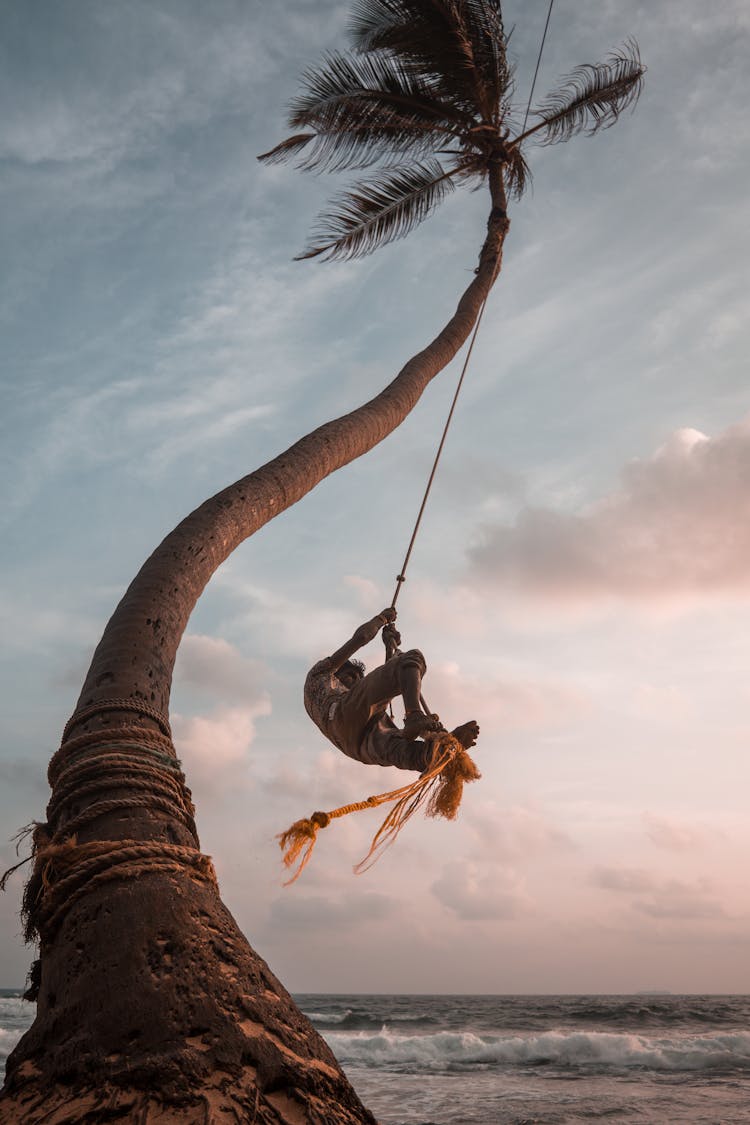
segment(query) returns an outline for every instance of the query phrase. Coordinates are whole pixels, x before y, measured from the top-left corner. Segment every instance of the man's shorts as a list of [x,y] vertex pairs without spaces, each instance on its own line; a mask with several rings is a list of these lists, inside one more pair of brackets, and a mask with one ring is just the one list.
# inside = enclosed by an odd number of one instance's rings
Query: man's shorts
[[413,649],[396,655],[366,675],[339,700],[331,719],[332,732],[338,745],[348,757],[370,764],[393,765],[399,768],[422,771],[425,767],[426,748],[423,742],[407,741],[386,713],[389,702],[401,694],[400,673],[403,667],[417,667],[423,677],[426,671],[426,663],[423,655],[419,650]]

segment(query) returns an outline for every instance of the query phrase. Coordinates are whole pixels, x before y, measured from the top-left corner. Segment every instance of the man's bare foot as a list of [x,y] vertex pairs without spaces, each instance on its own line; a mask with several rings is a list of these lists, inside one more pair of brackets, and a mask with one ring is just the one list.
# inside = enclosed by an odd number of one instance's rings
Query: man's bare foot
[[461,744],[467,750],[476,744],[480,730],[479,726],[476,721],[472,720],[458,726],[451,732]]
[[404,736],[408,741],[412,741],[420,737],[423,737],[439,729],[439,725],[433,717],[425,714],[420,711],[411,711],[406,714],[404,722],[403,731]]

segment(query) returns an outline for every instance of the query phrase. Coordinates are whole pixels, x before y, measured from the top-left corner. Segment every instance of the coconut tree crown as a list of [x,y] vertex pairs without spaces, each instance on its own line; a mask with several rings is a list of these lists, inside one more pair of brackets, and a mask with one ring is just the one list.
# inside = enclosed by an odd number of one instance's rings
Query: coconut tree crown
[[551,144],[610,127],[639,96],[645,71],[635,42],[631,40],[600,63],[577,66],[530,114],[529,128],[519,126],[519,107],[513,103],[515,84],[499,0],[355,0],[349,28],[351,51],[330,53],[303,74],[301,91],[290,105],[288,123],[295,132],[259,159],[269,162],[294,161],[304,171],[380,168],[335,197],[318,219],[311,244],[298,257],[353,258],[366,255],[380,245],[410,233],[461,182],[480,186],[494,166],[499,167],[507,194],[519,198],[530,180],[524,150],[527,143]]

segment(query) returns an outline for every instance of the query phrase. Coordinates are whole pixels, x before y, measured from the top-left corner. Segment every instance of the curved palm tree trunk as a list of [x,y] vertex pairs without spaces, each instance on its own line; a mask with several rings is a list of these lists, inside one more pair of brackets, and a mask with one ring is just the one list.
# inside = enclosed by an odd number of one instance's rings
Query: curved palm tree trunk
[[114,695],[139,696],[167,715],[175,654],[190,615],[208,580],[239,544],[300,499],[328,475],[366,453],[398,427],[414,407],[431,380],[453,359],[473,328],[480,309],[498,273],[503,240],[509,226],[499,183],[494,194],[502,199],[493,209],[476,276],[460,299],[455,313],[437,337],[423,350],[409,360],[389,386],[370,401],[346,415],[322,425],[262,467],[216,494],[194,511],[169,534],[142,567],[111,618],[94,655],[78,703],[78,709]]
[[189,792],[175,755],[166,718],[176,650],[194,605],[213,572],[241,542],[312,489],[322,478],[371,449],[403,421],[431,379],[451,360],[466,339],[498,273],[508,223],[499,168],[489,176],[493,207],[476,274],[450,320],[433,342],[411,360],[384,391],[354,412],[320,427],[273,460],[204,503],[171,532],[144,565],[114,613],[95,652],[78,704],[49,770],[52,793],[45,823],[34,834],[35,866],[25,892],[27,933],[41,944],[32,990],[38,1004],[36,1020],[9,1058],[0,1105],[0,1121],[55,1124],[109,1121],[307,1123],[314,1125],[375,1123],[347,1082],[331,1052],[239,930],[221,901],[209,858],[201,855]]

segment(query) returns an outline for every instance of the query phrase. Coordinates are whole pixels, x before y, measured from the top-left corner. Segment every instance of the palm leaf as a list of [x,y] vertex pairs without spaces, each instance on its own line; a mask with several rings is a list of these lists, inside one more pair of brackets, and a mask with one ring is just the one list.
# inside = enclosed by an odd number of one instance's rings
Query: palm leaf
[[390,165],[422,160],[442,144],[461,135],[468,120],[462,113],[436,96],[434,86],[420,76],[407,72],[399,61],[384,52],[374,52],[368,57],[330,53],[319,67],[309,69],[303,77],[304,88],[290,106],[289,122],[293,127],[311,129],[314,134],[296,133],[263,157],[272,162],[302,156],[297,165],[306,170],[333,171],[345,168],[363,168],[381,160]]
[[279,163],[296,158],[296,167],[304,171],[329,172],[366,168],[376,163],[386,168],[403,165],[405,161],[419,161],[434,154],[438,145],[444,143],[449,134],[404,127],[402,122],[395,119],[390,124],[366,125],[341,127],[314,134],[301,134],[289,138],[258,158],[266,163]]
[[473,117],[482,115],[488,75],[480,73],[478,62],[483,53],[480,43],[473,41],[472,32],[477,30],[468,19],[470,7],[492,8],[497,6],[489,0],[367,0],[355,0],[350,28],[350,35],[355,49],[361,52],[385,50],[397,57],[406,68],[430,78],[445,99]]
[[334,199],[330,211],[320,216],[314,232],[314,242],[297,258],[302,259],[323,255],[326,260],[363,257],[380,245],[405,236],[429,215],[453,187],[452,180],[457,168],[446,172],[436,159],[416,166],[396,170],[389,175],[374,177],[360,182]]
[[281,163],[298,155],[301,150],[317,139],[314,133],[295,134],[283,141],[267,152],[259,155],[256,159],[269,163]]
[[519,146],[508,150],[508,158],[503,168],[503,174],[506,187],[510,195],[519,200],[531,181],[531,172]]
[[515,140],[516,144],[532,134],[539,134],[542,145],[566,141],[581,131],[591,136],[600,129],[611,127],[625,109],[635,104],[640,94],[645,68],[641,62],[637,44],[631,39],[622,50],[614,52],[601,64],[578,66],[533,114],[543,119]]
[[505,34],[499,0],[465,0],[464,6],[466,23],[473,43],[475,64],[482,82],[488,104],[484,110],[485,120],[497,121],[501,104],[512,92],[514,84],[514,72],[507,58],[507,38]]
[[290,106],[289,122],[292,127],[328,128],[338,120],[340,114],[349,115],[352,110],[373,117],[380,113],[406,115],[423,125],[447,122],[460,126],[469,120],[469,115],[439,97],[435,81],[407,67],[390,52],[377,50],[365,55],[329,53],[320,66],[308,69],[303,76],[304,91],[293,100]]
[[[302,90],[290,105],[289,122],[295,132],[260,158],[271,163],[294,159],[303,170],[366,168],[378,162],[384,170],[363,180],[335,198],[318,220],[311,245],[298,257],[356,258],[413,230],[457,184],[483,185],[498,168],[508,195],[521,196],[531,177],[520,143],[535,134],[546,145],[582,132],[593,133],[614,123],[623,110],[637,101],[645,71],[633,41],[598,65],[577,67],[534,113],[540,120],[518,137],[511,100],[515,78],[507,57],[508,38],[503,26],[500,0],[354,0],[350,31],[354,52],[328,54],[320,65],[305,72]],[[445,156],[447,171],[434,157]]]

